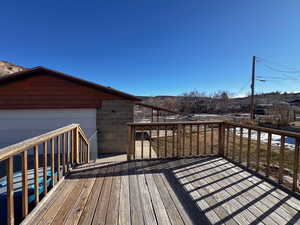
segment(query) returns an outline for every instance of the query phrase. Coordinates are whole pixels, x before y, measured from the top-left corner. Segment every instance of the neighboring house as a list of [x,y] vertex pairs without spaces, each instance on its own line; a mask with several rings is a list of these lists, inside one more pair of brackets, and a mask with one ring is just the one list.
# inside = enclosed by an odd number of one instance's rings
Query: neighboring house
[[141,100],[132,95],[107,87],[90,82],[42,67],[37,67],[32,69],[26,69],[20,72],[3,75],[0,76],[0,148],[23,140],[67,125],[73,123],[79,123],[93,143],[91,151],[91,158],[95,159],[99,154],[108,153],[126,152],[127,144],[127,128],[126,123],[133,121],[133,116],[134,103]]

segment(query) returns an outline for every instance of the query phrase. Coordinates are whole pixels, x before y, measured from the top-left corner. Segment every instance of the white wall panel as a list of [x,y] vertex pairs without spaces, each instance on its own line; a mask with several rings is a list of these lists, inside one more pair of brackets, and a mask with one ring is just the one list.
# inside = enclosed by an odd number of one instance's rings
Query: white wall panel
[[[48,110],[0,110],[0,148],[13,144],[38,135],[42,134],[67,125],[74,123],[78,123],[84,131],[89,138],[95,133],[96,129],[96,109],[50,109]],[[93,145],[91,147],[91,158],[95,158],[97,155],[97,147],[96,145],[97,141],[93,141]]]

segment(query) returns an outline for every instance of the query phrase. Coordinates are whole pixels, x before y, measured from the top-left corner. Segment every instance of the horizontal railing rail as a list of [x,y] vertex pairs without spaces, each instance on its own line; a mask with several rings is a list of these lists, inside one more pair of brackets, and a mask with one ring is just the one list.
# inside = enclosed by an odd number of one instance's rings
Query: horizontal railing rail
[[[53,131],[31,138],[10,146],[0,149],[0,163],[6,162],[6,184],[7,216],[1,219],[1,224],[14,224],[19,223],[28,215],[31,208],[37,206],[41,198],[45,197],[48,193],[59,181],[63,179],[75,165],[89,162],[89,142],[86,136],[78,124],[72,124]],[[20,201],[22,202],[21,213],[22,216],[16,217],[15,214],[18,214],[15,203],[20,199],[14,199],[14,193],[16,186],[16,179],[13,173],[18,172],[20,166],[22,179],[21,180],[21,193],[22,197]],[[30,196],[29,190],[33,189],[33,194]],[[34,200],[31,204],[28,200],[34,198]],[[30,175],[34,178],[29,179]]]
[[135,159],[160,158],[167,158],[193,156],[216,154],[226,157],[231,160],[241,164],[254,171],[259,173],[268,178],[270,178],[283,185],[295,192],[299,192],[300,185],[299,178],[299,167],[300,161],[299,152],[300,134],[295,132],[262,127],[258,126],[219,121],[193,121],[189,122],[165,122],[143,123],[128,123],[128,149],[127,156],[128,160]]

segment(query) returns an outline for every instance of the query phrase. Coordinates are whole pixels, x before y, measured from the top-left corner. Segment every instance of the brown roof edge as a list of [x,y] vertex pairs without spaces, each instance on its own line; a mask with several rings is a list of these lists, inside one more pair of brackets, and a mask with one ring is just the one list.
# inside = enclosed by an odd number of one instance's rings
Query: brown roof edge
[[94,88],[108,93],[122,97],[122,98],[134,101],[142,101],[141,99],[133,95],[125,93],[115,89],[101,85],[88,81],[60,72],[54,70],[39,66],[40,67],[34,67],[34,68],[19,72],[10,74],[0,77],[0,84],[3,83],[20,79],[22,79],[35,74],[39,72],[44,72],[49,73],[53,75],[58,76],[64,79],[79,83],[79,84]]
[[162,107],[155,106],[148,104],[140,102],[137,102],[136,105],[139,105],[147,108],[151,108],[155,110],[169,112],[167,113],[180,114],[179,112],[174,111],[167,109],[166,109]]

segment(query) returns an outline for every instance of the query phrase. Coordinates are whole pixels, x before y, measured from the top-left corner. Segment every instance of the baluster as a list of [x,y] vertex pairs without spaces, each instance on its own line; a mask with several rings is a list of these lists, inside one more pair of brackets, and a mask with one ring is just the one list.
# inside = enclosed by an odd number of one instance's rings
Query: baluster
[[297,138],[296,140],[294,156],[294,160],[293,175],[293,187],[292,189],[293,191],[297,191],[298,178],[299,164],[299,139]]
[[136,132],[136,127],[134,126],[132,126],[132,134],[133,144],[132,142],[133,146],[133,157],[135,160],[136,156],[136,134],[135,136]]
[[272,134],[270,133],[268,133],[268,137],[267,150],[267,155],[266,162],[267,166],[266,171],[266,175],[268,178],[270,173],[270,169],[271,153],[271,148]]
[[218,154],[224,156],[225,154],[224,155],[225,149],[225,125],[222,123],[221,122],[218,126]]
[[214,129],[212,124],[211,126],[211,154],[213,154],[214,142]]
[[159,136],[159,128],[160,130],[159,125],[157,125],[157,156],[159,159],[160,155],[160,149]]
[[28,214],[28,153],[26,149],[22,154],[22,215],[24,219]]
[[70,168],[70,132],[68,132],[66,133],[67,143],[67,158],[66,156],[67,160],[67,172],[69,172]]
[[175,151],[174,153],[175,149],[175,128],[173,124],[172,129],[172,155],[173,159],[175,156]]
[[60,151],[61,147],[60,136],[57,136],[57,162],[58,174],[57,176],[59,181],[61,177],[61,171],[60,160],[60,156],[61,152]]
[[200,155],[199,142],[199,123],[197,126],[197,137],[196,137],[197,139],[196,146],[197,144],[196,148],[196,152],[198,153],[196,153],[198,157]]
[[87,144],[87,148],[86,146],[87,150],[87,160],[86,158],[88,164],[90,162],[90,158],[91,148],[90,144]]
[[71,130],[70,133],[71,148],[71,167],[73,167],[74,159],[74,139],[73,130]]
[[75,154],[75,158],[76,164],[79,164],[79,136],[78,127],[76,127],[74,131],[75,131],[74,138],[75,147],[74,145],[75,148],[74,150]]
[[[66,162],[66,145],[65,134],[64,132],[62,138],[63,138],[62,142],[63,140],[62,147],[62,152],[63,150],[62,154],[63,160],[62,158],[63,164],[63,176],[67,175],[66,174],[66,170],[65,166]],[[78,149],[79,155],[80,157],[80,153],[81,155],[80,149]],[[81,164],[81,158],[79,158],[79,164]],[[81,139],[79,137],[78,135],[78,139]],[[81,140],[77,140],[79,141]]]
[[186,151],[185,144],[186,131],[186,127],[183,123],[183,127],[182,140],[183,145],[182,143],[183,146],[182,149],[182,156],[185,156],[185,149]]
[[128,144],[127,149],[128,147],[127,152],[127,160],[131,160],[132,156],[131,158],[132,154],[132,146],[133,148],[132,144],[133,140],[132,141],[133,136],[132,134],[133,126],[129,125],[128,128],[128,134],[127,132],[128,138]]
[[240,141],[239,145],[240,143],[239,154],[239,163],[243,162],[242,161],[242,157],[243,143],[243,129],[244,128],[240,127]]
[[52,138],[51,141],[51,172],[52,186],[56,185],[55,184],[55,155],[54,142],[54,138]]
[[47,180],[47,171],[48,173],[47,168],[48,163],[47,160],[47,141],[43,143],[43,184],[45,196],[47,194],[48,190],[47,185],[48,187]]
[[228,157],[229,153],[229,142],[230,130],[229,126],[227,126],[227,130],[226,143],[226,149],[225,156]]
[[7,179],[7,224],[9,224],[13,225],[14,223],[14,197],[13,178],[13,156],[12,156],[7,159],[7,169],[6,173]]
[[260,146],[261,132],[259,131],[257,131],[257,141],[256,156],[256,171],[259,171],[259,167],[260,155]]
[[234,127],[233,130],[233,138],[231,139],[233,139],[232,154],[232,159],[235,160],[235,146],[236,132],[236,127]]
[[193,155],[192,154],[192,125],[190,125],[189,140],[189,156]]
[[207,136],[206,131],[206,124],[204,124],[204,155],[208,154],[207,153],[206,149],[207,145],[206,134]]
[[164,137],[165,135],[164,140],[164,144],[165,158],[167,158],[167,126],[165,126],[165,132]]
[[82,165],[83,161],[83,141],[81,135],[80,136],[80,162]]
[[250,157],[251,143],[251,129],[248,129],[248,136],[247,151],[247,166],[249,169],[250,165]]
[[285,156],[284,158],[285,142],[285,136],[281,135],[280,148],[279,163],[279,168],[278,179],[278,183],[281,184],[282,182],[283,168],[284,164],[284,160]]
[[144,128],[142,125],[141,132],[141,139],[142,137],[141,144],[141,157],[143,160],[144,156]]
[[177,152],[176,156],[178,157],[180,156],[181,146],[181,139],[182,125],[178,124],[177,125],[177,143],[176,154]]
[[35,200],[35,204],[38,204],[39,200],[39,181],[38,183],[39,175],[39,158],[38,145],[35,145],[34,148],[34,192]]
[[[152,128],[150,124],[149,133],[149,137],[150,135],[149,140],[149,157],[151,160],[152,156]],[[152,123],[153,121],[153,109],[152,111]]]

